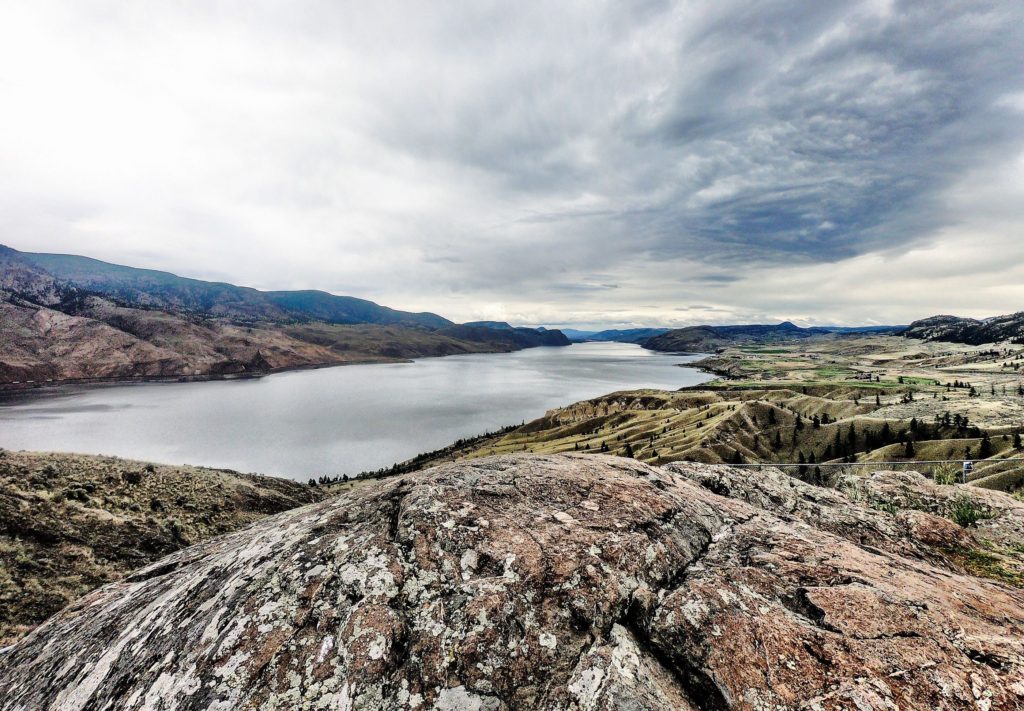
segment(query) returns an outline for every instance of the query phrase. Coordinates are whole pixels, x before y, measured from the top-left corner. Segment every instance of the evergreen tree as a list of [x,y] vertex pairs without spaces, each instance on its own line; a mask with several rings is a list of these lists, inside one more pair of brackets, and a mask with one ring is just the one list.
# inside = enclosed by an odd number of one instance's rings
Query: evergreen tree
[[634,452],[632,447],[630,443],[626,442],[625,446],[624,455],[629,458],[634,458]]
[[916,455],[916,451],[914,445],[913,439],[908,439],[906,443],[904,456],[908,459],[913,459]]
[[1013,437],[1013,445],[1014,449],[1018,450],[1022,449],[1022,441],[1020,433],[1015,433]]
[[993,451],[991,442],[988,434],[986,432],[982,439],[979,451],[979,458],[986,459],[992,456]]

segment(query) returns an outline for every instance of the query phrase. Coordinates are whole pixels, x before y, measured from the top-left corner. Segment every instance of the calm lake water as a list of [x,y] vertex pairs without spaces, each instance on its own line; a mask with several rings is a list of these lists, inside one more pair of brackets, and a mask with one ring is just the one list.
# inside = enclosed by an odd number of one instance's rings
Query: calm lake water
[[707,381],[710,376],[680,365],[700,357],[654,353],[630,344],[592,343],[559,348],[535,348],[507,354],[451,356],[398,364],[358,365],[283,373],[252,380],[151,384],[65,389],[0,401],[0,448],[103,454],[165,463],[206,465],[304,479],[322,474],[351,474],[387,466],[463,438],[542,416],[546,410],[618,390],[644,387],[674,389]]

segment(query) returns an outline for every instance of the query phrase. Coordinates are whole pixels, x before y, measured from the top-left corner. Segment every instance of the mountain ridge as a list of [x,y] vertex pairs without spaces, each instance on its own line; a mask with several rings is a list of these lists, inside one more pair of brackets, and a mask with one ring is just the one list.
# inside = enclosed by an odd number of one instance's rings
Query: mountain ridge
[[265,291],[249,287],[184,277],[165,271],[132,267],[78,255],[18,252],[22,258],[45,270],[56,278],[78,287],[117,298],[129,304],[147,307],[165,308],[232,318],[259,320],[311,320],[342,324],[368,323],[413,325],[437,328],[453,325],[452,321],[429,312],[415,313],[396,310],[359,297],[337,295],[319,290]]
[[[505,352],[543,345],[569,345],[568,339],[555,330],[514,329],[507,332],[486,328],[462,327],[434,314],[401,312],[365,300],[314,291],[290,292],[262,292],[244,287],[187,279],[165,272],[142,270],[61,254],[51,261],[0,245],[0,387],[35,387],[42,384],[150,379],[201,379],[263,375],[281,370],[472,353]],[[71,280],[48,271],[47,264]]]

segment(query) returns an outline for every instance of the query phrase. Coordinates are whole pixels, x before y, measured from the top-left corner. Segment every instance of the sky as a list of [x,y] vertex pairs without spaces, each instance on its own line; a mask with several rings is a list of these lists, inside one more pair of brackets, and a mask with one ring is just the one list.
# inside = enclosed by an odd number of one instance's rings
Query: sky
[[0,242],[24,251],[63,252],[266,289],[314,288],[368,298],[396,308],[433,311],[454,319],[591,327],[792,321],[804,324],[892,324],[940,313],[980,317],[1024,310],[1024,3],[938,0],[614,2],[342,2],[338,0],[127,2],[33,0],[0,4]]

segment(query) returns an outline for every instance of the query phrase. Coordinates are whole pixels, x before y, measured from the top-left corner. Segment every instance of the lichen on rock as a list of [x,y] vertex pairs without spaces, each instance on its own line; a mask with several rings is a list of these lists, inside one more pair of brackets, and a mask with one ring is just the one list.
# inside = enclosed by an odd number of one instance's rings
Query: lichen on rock
[[[1024,593],[1019,589],[972,575],[943,554],[943,529],[870,509],[828,490],[793,488],[779,476],[682,463],[659,469],[625,459],[590,455],[515,455],[450,464],[355,490],[341,497],[274,516],[242,530],[179,552],[81,599],[0,656],[0,707],[3,711],[134,709],[726,709],[1004,709],[1024,706]],[[927,530],[934,539],[916,540],[914,530]]]

